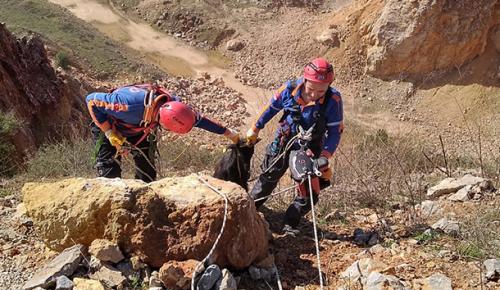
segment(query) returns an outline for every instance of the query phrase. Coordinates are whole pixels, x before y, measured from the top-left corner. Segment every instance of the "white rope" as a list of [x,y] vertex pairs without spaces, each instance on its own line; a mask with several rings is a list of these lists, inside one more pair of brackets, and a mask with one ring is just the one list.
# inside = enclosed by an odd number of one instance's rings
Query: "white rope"
[[310,196],[311,211],[313,220],[313,225],[315,241],[316,250],[317,258],[317,263],[319,275],[320,283],[320,289],[323,290],[324,288],[322,274],[321,267],[320,254],[318,238],[317,232],[315,215],[314,204],[313,194],[311,181],[311,177],[312,176],[308,175],[308,180]]
[[279,290],[283,290],[280,278],[277,267],[274,263],[274,266],[276,274],[277,281],[278,287]]
[[198,174],[198,179],[204,183],[209,188],[217,193],[224,198],[224,216],[222,226],[218,235],[212,247],[207,255],[196,267],[192,275],[191,286],[191,290],[195,290],[195,278],[198,271],[199,271],[200,265],[203,265],[209,258],[213,253],[223,233],[226,224],[228,207],[228,200],[227,196],[216,188],[211,185],[206,181],[203,179]]
[[297,185],[294,185],[289,187],[274,193],[272,193],[269,195],[253,200],[255,202],[269,198],[269,197],[277,195],[287,191],[291,189],[297,188]]
[[285,147],[284,151],[282,153],[275,157],[271,163],[261,174],[265,174],[266,173],[280,160],[293,145],[293,142],[300,137],[297,134],[290,139]]

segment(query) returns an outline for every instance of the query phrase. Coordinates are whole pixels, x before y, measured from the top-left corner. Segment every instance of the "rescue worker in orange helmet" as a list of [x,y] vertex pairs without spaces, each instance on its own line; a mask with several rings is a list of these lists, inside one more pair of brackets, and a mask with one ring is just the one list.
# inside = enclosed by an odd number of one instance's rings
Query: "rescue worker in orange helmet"
[[181,102],[179,98],[170,94],[165,88],[150,84],[124,86],[107,93],[91,93],[86,98],[88,109],[93,121],[91,128],[94,140],[98,149],[96,159],[97,176],[110,178],[121,177],[120,156],[115,158],[117,152],[121,151],[123,145],[127,142],[141,152],[132,152],[136,168],[135,178],[148,182],[155,180],[157,175],[154,165],[154,151],[149,149],[156,143],[155,138],[152,134],[158,125],[167,130],[175,133],[187,134],[194,126],[216,134],[223,135],[236,144],[240,138],[236,132],[202,116],[187,105]]
[[[297,135],[300,127],[306,130],[314,126],[312,133],[312,139],[308,144],[308,152],[314,159],[323,158],[323,164],[328,164],[328,160],[333,154],[338,146],[343,128],[343,107],[340,93],[330,85],[335,77],[332,65],[325,58],[316,58],[304,67],[303,75],[300,79],[285,83],[275,94],[263,110],[261,114],[246,134],[247,143],[254,144],[257,140],[259,133],[270,120],[280,111],[284,112],[280,120],[273,142],[267,146],[265,158],[261,166],[263,171],[249,194],[254,200],[259,199],[255,204],[259,208],[264,203],[275,188],[289,166],[290,150],[278,158],[285,150],[286,146],[291,138]],[[299,189],[298,195],[286,211],[284,219],[285,231],[294,231],[298,225],[301,217],[311,210],[310,195],[306,192],[307,188],[303,184]],[[313,204],[318,201],[320,189],[329,185],[332,174],[330,167],[326,166],[322,169],[323,173],[318,183],[313,184]]]

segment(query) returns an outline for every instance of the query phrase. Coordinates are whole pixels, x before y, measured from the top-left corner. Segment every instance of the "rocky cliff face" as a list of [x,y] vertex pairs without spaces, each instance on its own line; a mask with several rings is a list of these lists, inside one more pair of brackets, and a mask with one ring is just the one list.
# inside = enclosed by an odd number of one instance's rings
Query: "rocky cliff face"
[[47,52],[41,39],[34,35],[17,39],[7,30],[4,24],[0,24],[0,110],[3,116],[8,112],[12,112],[17,124],[16,129],[7,137],[13,144],[18,156],[22,157],[36,149],[43,141],[50,137],[65,135],[74,127],[75,122],[67,122],[71,120],[82,120],[83,104],[81,97],[80,85],[69,79],[65,79],[53,69],[47,56]]
[[384,77],[403,73],[416,74],[428,73],[434,70],[445,69],[459,66],[479,55],[483,52],[498,21],[498,5],[496,0],[483,0],[471,2],[466,0],[455,1],[447,0],[433,0],[405,1],[391,0],[386,2],[378,18],[373,24],[367,38],[371,46],[367,52],[367,71],[374,75]]

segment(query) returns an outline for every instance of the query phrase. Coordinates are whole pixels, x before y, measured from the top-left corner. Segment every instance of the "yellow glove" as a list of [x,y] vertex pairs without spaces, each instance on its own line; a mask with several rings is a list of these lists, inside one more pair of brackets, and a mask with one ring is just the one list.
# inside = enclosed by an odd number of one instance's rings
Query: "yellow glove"
[[253,126],[247,131],[246,136],[246,141],[247,145],[254,145],[256,142],[257,144],[258,136],[260,130],[254,126]]
[[118,149],[120,149],[126,140],[126,138],[121,135],[121,134],[110,129],[111,130],[106,131],[105,134],[105,135],[108,139],[110,143],[110,144]]
[[224,133],[224,136],[230,140],[231,140],[233,144],[237,144],[239,142],[240,138],[239,134],[235,131],[231,129],[228,128]]

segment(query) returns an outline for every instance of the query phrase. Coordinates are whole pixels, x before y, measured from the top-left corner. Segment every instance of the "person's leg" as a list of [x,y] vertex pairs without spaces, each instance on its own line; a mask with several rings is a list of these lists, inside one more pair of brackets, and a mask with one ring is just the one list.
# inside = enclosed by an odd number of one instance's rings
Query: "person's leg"
[[286,154],[277,161],[269,168],[270,165],[275,161],[274,158],[280,154],[273,149],[273,144],[268,144],[266,151],[266,155],[262,164],[261,168],[263,172],[267,170],[267,172],[261,174],[249,194],[253,200],[262,198],[264,199],[255,202],[256,207],[259,208],[269,198],[267,198],[272,192],[276,187],[280,179],[284,174],[288,168],[288,159],[289,153]]
[[[97,176],[110,178],[121,177],[121,171],[120,164],[113,158],[116,154],[116,148],[110,144],[109,140],[105,137],[103,132],[92,122],[91,130],[95,146],[96,154],[96,163],[95,167],[97,170]],[[120,158],[117,159],[120,160]]]
[[[136,179],[140,179],[146,182],[151,182],[156,179],[157,173],[155,168],[154,157],[154,153],[149,147],[156,145],[151,143],[156,141],[149,141],[148,138],[144,138],[144,140],[139,144],[137,146],[139,150],[133,150],[132,152],[135,164],[136,165],[135,176]],[[137,142],[140,138],[135,137],[131,138],[129,142],[133,143],[131,141]]]
[[[307,194],[298,194],[297,196],[287,210],[284,217],[284,224],[295,228],[299,225],[301,217],[308,213],[311,209],[311,205],[308,185],[306,185]],[[313,201],[315,205],[319,199],[319,194],[315,190],[313,185]]]

